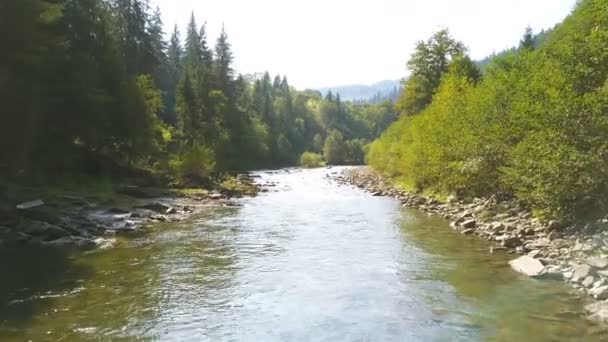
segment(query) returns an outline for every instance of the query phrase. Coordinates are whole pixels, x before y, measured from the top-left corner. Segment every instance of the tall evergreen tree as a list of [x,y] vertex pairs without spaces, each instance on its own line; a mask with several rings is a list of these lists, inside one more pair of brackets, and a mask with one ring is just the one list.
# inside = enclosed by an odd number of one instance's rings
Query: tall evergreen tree
[[525,31],[524,35],[521,40],[519,46],[520,49],[523,50],[530,51],[534,49],[535,47],[534,37],[532,29],[529,25]]

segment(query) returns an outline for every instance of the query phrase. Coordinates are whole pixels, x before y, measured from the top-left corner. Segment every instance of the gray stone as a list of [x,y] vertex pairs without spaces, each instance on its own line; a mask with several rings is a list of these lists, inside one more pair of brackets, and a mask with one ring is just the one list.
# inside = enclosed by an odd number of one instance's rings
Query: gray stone
[[603,301],[595,303],[585,306],[585,310],[589,316],[589,319],[603,323],[608,323],[608,301]]
[[586,264],[601,270],[606,269],[608,266],[608,260],[607,258],[597,257],[591,257],[586,260]]
[[503,238],[501,242],[504,247],[511,248],[515,248],[520,246],[523,244],[521,240],[517,237],[513,236],[509,236],[504,238]]
[[[208,198],[212,200],[219,200],[223,198],[223,195],[220,193],[215,192],[208,195]],[[382,194],[381,192],[377,192],[374,196],[381,196]]]
[[577,283],[582,281],[593,273],[593,269],[591,266],[584,264],[585,265],[580,265],[575,267],[573,271],[573,275],[571,279],[572,282],[577,282]]
[[160,203],[149,203],[145,205],[140,207],[141,208],[150,210],[154,211],[158,213],[164,214],[171,210],[172,208],[173,207]]
[[67,237],[63,237],[55,240],[43,243],[45,245],[55,247],[66,247],[71,246],[83,248],[96,247],[96,242],[90,239],[80,237],[68,236]]
[[590,295],[599,300],[604,300],[608,299],[608,285],[604,285],[602,286],[596,287],[592,289],[591,288]]
[[66,230],[57,226],[41,221],[27,221],[24,225],[20,227],[23,232],[29,235],[33,236],[44,237],[50,239],[55,239],[71,235]]
[[539,260],[532,258],[528,256],[522,256],[509,262],[510,266],[516,271],[525,275],[532,277],[536,277],[541,276],[545,268],[543,264]]
[[471,228],[467,229],[464,230],[460,232],[463,233],[461,234],[468,235],[473,234],[475,231],[475,229]]
[[586,288],[591,288],[595,281],[595,278],[592,276],[588,276],[583,280],[582,285]]

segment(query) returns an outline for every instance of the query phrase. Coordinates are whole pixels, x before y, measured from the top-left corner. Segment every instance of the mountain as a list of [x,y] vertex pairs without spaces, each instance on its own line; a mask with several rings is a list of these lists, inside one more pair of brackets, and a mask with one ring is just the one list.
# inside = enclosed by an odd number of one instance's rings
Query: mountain
[[352,85],[345,85],[315,89],[321,92],[325,96],[330,91],[334,94],[340,94],[341,99],[345,101],[364,102],[376,102],[389,99],[394,100],[397,98],[401,90],[401,80],[385,80],[369,85],[354,84]]

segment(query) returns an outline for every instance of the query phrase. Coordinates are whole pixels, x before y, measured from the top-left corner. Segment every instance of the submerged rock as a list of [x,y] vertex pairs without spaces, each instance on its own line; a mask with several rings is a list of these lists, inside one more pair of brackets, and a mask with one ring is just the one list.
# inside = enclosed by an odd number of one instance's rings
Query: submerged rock
[[595,303],[585,306],[585,310],[589,315],[589,319],[591,319],[603,323],[608,323],[608,301],[603,301]]
[[149,203],[138,208],[146,209],[159,213],[163,214],[167,214],[174,209],[172,207],[161,203],[156,202],[154,203]]
[[537,259],[532,258],[528,256],[522,256],[509,262],[510,266],[516,271],[530,277],[538,277],[542,275],[545,268],[545,266]]

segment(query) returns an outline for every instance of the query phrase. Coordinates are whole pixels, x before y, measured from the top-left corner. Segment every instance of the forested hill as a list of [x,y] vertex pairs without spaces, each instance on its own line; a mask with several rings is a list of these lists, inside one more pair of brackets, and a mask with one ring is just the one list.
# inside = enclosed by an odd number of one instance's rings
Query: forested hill
[[0,175],[65,174],[84,172],[109,172],[116,168],[139,168],[163,173],[176,178],[205,178],[215,172],[295,164],[304,151],[320,153],[331,163],[357,163],[363,160],[363,146],[382,132],[396,117],[391,104],[355,106],[334,95],[323,96],[317,91],[296,91],[284,77],[265,74],[256,78],[248,78],[237,74],[233,67],[233,54],[227,32],[223,30],[215,42],[209,42],[205,25],[199,25],[193,13],[185,33],[173,28],[170,40],[166,41],[160,10],[149,8],[146,0],[21,0],[2,2],[0,9],[0,43],[7,48],[0,55]]
[[375,103],[387,100],[393,101],[397,99],[401,91],[401,80],[385,80],[369,85],[346,85],[322,88],[318,89],[324,95],[331,91],[335,94],[340,94],[343,100],[362,103],[367,102]]
[[568,220],[603,217],[608,210],[608,39],[608,0],[580,0],[570,16],[549,33],[545,41],[537,47],[529,33],[525,35],[518,49],[493,59],[483,74],[468,57],[465,45],[453,39],[445,30],[420,43],[408,63],[411,75],[397,106],[402,116],[371,147],[368,160],[373,167],[397,179],[411,189],[444,196],[451,194],[464,198],[497,196],[504,199],[516,199],[523,205],[533,209],[538,217],[546,219],[554,218]]
[[[553,29],[546,30],[542,30],[535,35],[529,26],[526,30],[522,41],[528,41],[535,48],[540,47],[545,41]],[[511,53],[517,53],[521,47],[521,43],[520,46],[510,48],[500,52],[492,54],[483,59],[476,62],[477,66],[482,70],[480,71],[485,71],[486,67],[490,65],[491,61],[498,57],[502,57]]]

